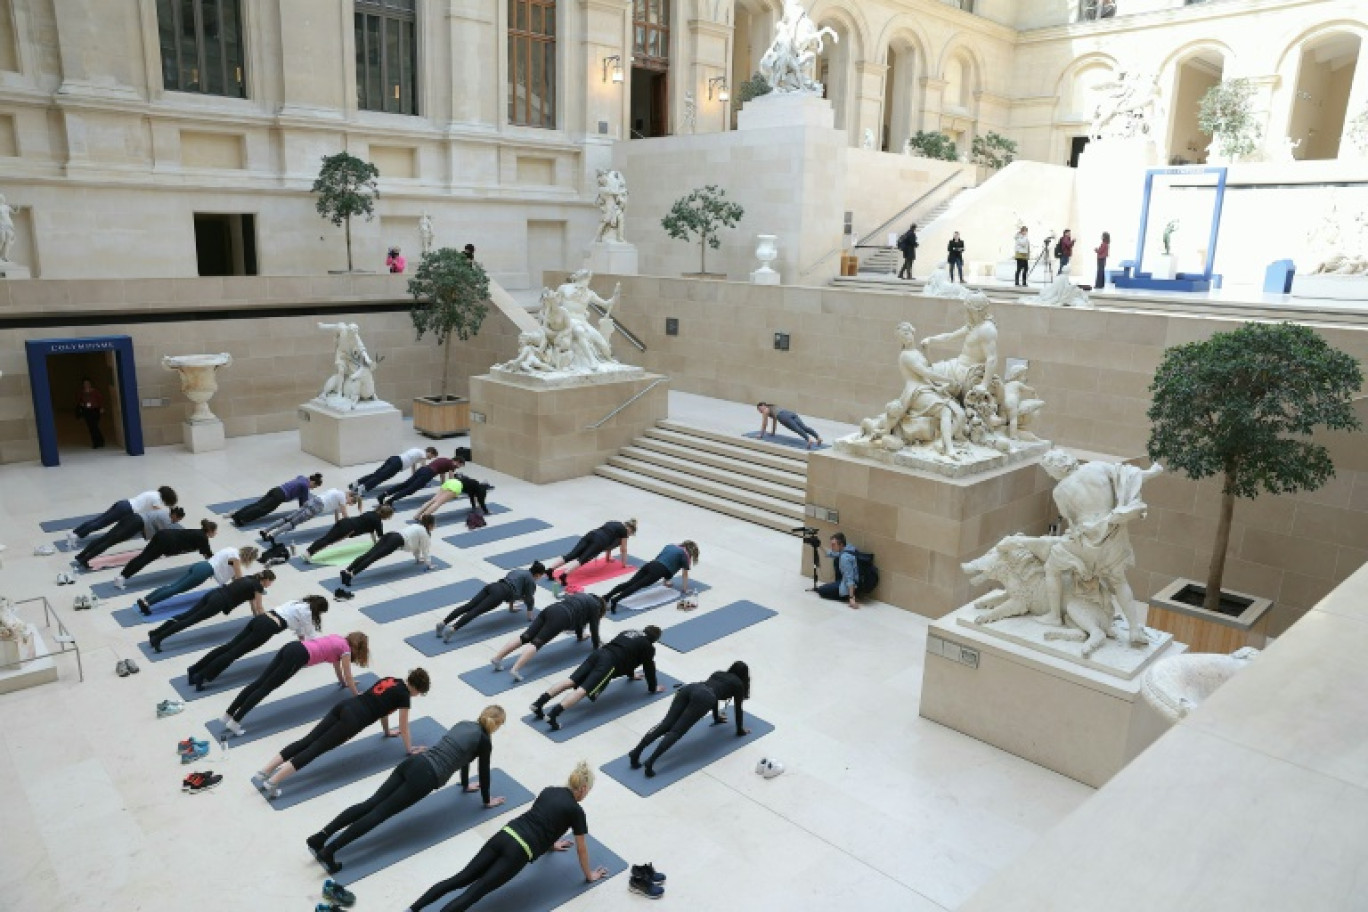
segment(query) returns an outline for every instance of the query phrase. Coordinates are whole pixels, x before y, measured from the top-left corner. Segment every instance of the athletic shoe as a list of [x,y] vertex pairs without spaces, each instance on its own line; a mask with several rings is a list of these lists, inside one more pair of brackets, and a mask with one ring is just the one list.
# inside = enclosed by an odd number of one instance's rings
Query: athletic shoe
[[498,659],[491,659],[491,663],[493,667],[496,672],[503,670],[502,664],[502,660]]
[[121,677],[126,677],[131,673],[128,669],[127,660],[120,660],[116,665],[115,670],[117,675]]
[[666,875],[655,871],[653,863],[647,863],[643,865],[633,865],[631,868],[631,874],[632,878],[640,877],[656,884],[662,884],[667,880]]
[[136,603],[138,609],[144,616],[150,616],[151,612],[150,607],[144,598],[139,598]]
[[281,796],[283,789],[279,786],[271,786],[267,785],[263,790],[263,794],[269,802]]
[[78,611],[81,610],[87,610],[91,607],[89,602],[89,598],[83,594],[79,596],[76,596],[73,602],[73,609]]
[[344,568],[340,573],[340,578],[344,586],[350,587],[354,578],[354,574]]
[[187,742],[181,742],[178,746],[178,753],[183,759],[188,756],[202,749],[207,752],[209,745],[209,741],[196,739],[192,736]]
[[181,754],[181,760],[182,764],[189,764],[208,755],[210,753],[208,742],[197,742],[194,746],[192,750]]
[[182,791],[189,791],[193,783],[200,781],[209,776],[213,775],[212,771],[197,772],[189,773],[182,782]]
[[184,709],[184,704],[179,701],[171,700],[165,700],[158,704],[156,712],[158,718],[164,718],[181,713]]
[[229,717],[223,723],[225,729],[227,733],[231,733],[233,736],[240,737],[244,736],[246,732],[239,722]]
[[254,787],[264,795],[267,790],[266,781],[267,783],[267,777],[258,771],[251,778],[251,782]]
[[69,550],[75,550],[77,545],[78,539],[73,530],[66,532],[66,543]]
[[646,878],[639,877],[634,874],[629,881],[629,891],[646,897],[650,899],[660,899],[664,894],[664,888]]
[[126,578],[121,574],[114,578],[114,584],[115,588],[121,591],[124,591],[126,587]]
[[538,700],[530,705],[529,709],[533,716],[538,720],[543,720],[545,717],[542,700]]
[[437,622],[435,629],[435,635],[439,638],[445,639],[446,626],[445,622]]
[[91,572],[92,569],[88,563],[80,558],[76,558],[71,563],[73,567],[83,572]]
[[125,659],[125,665],[129,674],[135,674],[140,671],[139,666],[131,659]]
[[546,719],[551,731],[559,731],[561,727],[558,721],[559,716],[563,710],[563,706],[556,704],[551,707],[547,714]]
[[56,582],[57,585],[68,585],[76,583],[74,578],[70,573],[62,572],[57,575]]
[[449,627],[448,626],[442,635],[443,643],[450,643],[456,634],[458,630],[453,626]]
[[161,653],[161,639],[149,633],[148,641],[150,646],[154,652]]
[[219,774],[215,774],[211,771],[203,774],[199,774],[199,778],[192,782],[188,782],[188,787],[184,789],[190,794],[197,794],[208,791],[214,788],[222,782],[223,776]]
[[324,902],[316,905],[315,912],[341,912],[342,906],[332,903]]
[[344,601],[349,601],[356,597],[354,593],[344,588],[340,587],[334,591],[334,596],[337,600]]
[[640,768],[641,765],[639,752],[631,751],[627,755],[629,760],[630,768],[634,770]]
[[42,544],[35,547],[33,551],[34,556],[50,556],[56,553],[56,549],[51,544]]
[[510,675],[516,682],[520,683],[524,680],[523,676],[520,672],[515,669],[510,669]]
[[322,896],[344,907],[349,907],[355,904],[356,900],[355,895],[338,882],[332,879],[326,879],[322,889]]

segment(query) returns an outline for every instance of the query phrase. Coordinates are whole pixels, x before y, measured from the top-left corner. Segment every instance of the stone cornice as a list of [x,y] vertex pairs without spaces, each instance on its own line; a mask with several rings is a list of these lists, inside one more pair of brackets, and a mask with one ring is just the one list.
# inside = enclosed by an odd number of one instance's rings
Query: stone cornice
[[1135,14],[1100,20],[1084,21],[1017,32],[1017,44],[1022,47],[1062,40],[1096,36],[1115,37],[1129,32],[1178,23],[1209,22],[1247,15],[1251,13],[1276,11],[1305,6],[1323,5],[1324,0],[1222,0],[1222,1]]

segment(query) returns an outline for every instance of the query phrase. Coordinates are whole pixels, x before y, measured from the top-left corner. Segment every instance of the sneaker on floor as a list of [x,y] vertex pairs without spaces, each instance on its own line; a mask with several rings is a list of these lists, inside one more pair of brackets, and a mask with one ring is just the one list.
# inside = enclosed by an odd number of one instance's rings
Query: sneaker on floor
[[139,666],[131,659],[125,659],[125,664],[127,671],[131,674],[137,674],[140,670]]
[[664,894],[664,888],[648,879],[636,876],[632,876],[629,881],[629,891],[646,897],[652,899],[660,899]]
[[126,589],[126,578],[121,574],[116,576],[113,582],[116,589],[123,591]]
[[443,638],[445,641],[446,624],[443,622],[437,622],[435,629],[435,635],[439,638]]
[[78,542],[78,538],[73,530],[69,530],[66,534],[66,545],[69,550],[75,550]]
[[207,742],[197,742],[194,746],[192,750],[181,754],[181,760],[182,764],[188,764],[205,757],[209,754],[209,746]]
[[180,742],[178,746],[178,753],[182,758],[201,749],[207,750],[210,743],[206,740],[195,739],[193,736],[186,741]]
[[326,879],[321,890],[324,898],[332,901],[344,907],[349,907],[355,904],[356,900],[355,895],[338,882],[332,879]]
[[657,872],[654,868],[653,863],[647,863],[642,865],[635,865],[631,866],[630,873],[633,878],[640,877],[648,880],[653,883],[660,884],[665,882],[667,878],[665,874]]
[[350,601],[355,597],[354,593],[344,588],[340,587],[334,591],[334,596],[337,600],[344,601]]
[[211,771],[200,775],[198,779],[190,784],[185,790],[190,794],[197,794],[208,791],[214,788],[222,782],[223,778],[222,774],[215,774]]
[[316,904],[315,912],[341,912],[342,907],[336,904],[327,902]]
[[184,711],[184,704],[179,701],[167,700],[157,705],[157,718],[163,718],[179,714]]
[[128,669],[127,660],[120,660],[115,667],[116,674],[121,677],[126,677],[131,673]]
[[81,595],[80,596],[76,596],[73,602],[73,610],[86,610],[90,608],[88,596]]
[[182,753],[191,748],[196,739],[192,736],[191,736],[177,743],[177,752]]

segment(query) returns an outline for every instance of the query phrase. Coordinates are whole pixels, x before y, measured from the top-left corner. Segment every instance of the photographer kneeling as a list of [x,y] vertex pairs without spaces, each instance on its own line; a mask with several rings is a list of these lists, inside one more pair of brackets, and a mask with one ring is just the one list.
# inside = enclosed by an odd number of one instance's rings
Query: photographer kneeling
[[837,578],[832,582],[822,584],[815,589],[820,598],[832,600],[846,599],[850,608],[858,610],[857,589],[859,581],[859,572],[857,560],[857,549],[847,544],[845,534],[837,532],[830,537],[828,555],[832,558]]

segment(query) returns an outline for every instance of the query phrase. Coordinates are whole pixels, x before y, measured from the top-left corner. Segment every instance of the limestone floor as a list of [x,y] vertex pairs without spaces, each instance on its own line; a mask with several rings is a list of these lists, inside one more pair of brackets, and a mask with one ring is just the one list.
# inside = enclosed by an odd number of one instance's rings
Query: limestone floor
[[[743,657],[754,670],[753,712],[775,723],[778,731],[648,800],[602,776],[586,805],[592,833],[633,863],[652,860],[670,875],[668,900],[687,910],[952,909],[1090,796],[1093,790],[917,717],[927,620],[875,603],[857,612],[804,593],[795,558],[798,540],[593,476],[539,488],[472,467],[498,486],[492,499],[555,525],[545,538],[582,532],[612,517],[641,520],[634,551],[649,558],[664,543],[691,536],[703,549],[697,576],[714,586],[702,609],[747,597],[778,610],[780,616],[687,655],[661,649],[661,669],[690,682]],[[66,557],[32,557],[40,519],[85,513],[158,483],[175,485],[195,521],[209,502],[257,494],[299,472],[322,471],[329,485],[356,477],[301,454],[294,433],[230,439],[224,452],[194,455],[172,446],[132,459],[112,450],[68,456],[61,469],[17,464],[0,468],[0,540],[9,546],[0,591],[13,598],[47,595],[83,644],[87,679],[78,685],[74,660],[63,660],[58,684],[0,697],[0,783],[5,784],[0,849],[0,908],[37,912],[86,909],[312,908],[322,879],[302,840],[343,807],[370,794],[378,776],[280,813],[267,806],[247,782],[252,770],[291,738],[283,735],[201,763],[227,775],[216,792],[183,796],[174,744],[227,707],[228,693],[193,703],[178,718],[155,720],[154,704],[174,694],[166,683],[184,664],[141,662],[142,673],[122,680],[112,671],[118,658],[137,654],[138,631],[121,629],[107,614],[131,597],[92,612],[71,613],[76,588],[51,584]],[[533,790],[561,782],[579,757],[598,765],[622,754],[665,708],[651,706],[562,745],[553,745],[515,719],[541,688],[533,681],[503,698],[511,722],[495,737],[495,762]],[[533,536],[462,552],[440,541],[435,549],[454,569],[366,591],[328,615],[328,630],[366,629],[372,638],[374,672],[401,674],[421,661],[401,638],[431,628],[426,615],[381,627],[359,615],[361,605],[457,579],[500,575],[480,556],[535,542]],[[365,909],[401,909],[434,881],[456,871],[511,815],[492,813],[487,823],[358,884]],[[486,701],[456,678],[487,659],[489,647],[479,644],[424,663],[434,677],[433,692],[415,707],[445,724],[474,717]],[[754,409],[676,396],[677,416],[752,430]],[[566,907],[599,911],[638,907],[622,876]],[[268,604],[316,591],[318,576],[285,569]],[[768,782],[751,771],[760,756],[780,757],[789,772]],[[279,695],[320,686],[329,675],[316,669],[299,674]],[[686,617],[661,608],[650,621],[670,626]],[[219,543],[242,544],[248,539],[225,525]],[[407,427],[394,448],[425,442]]]

